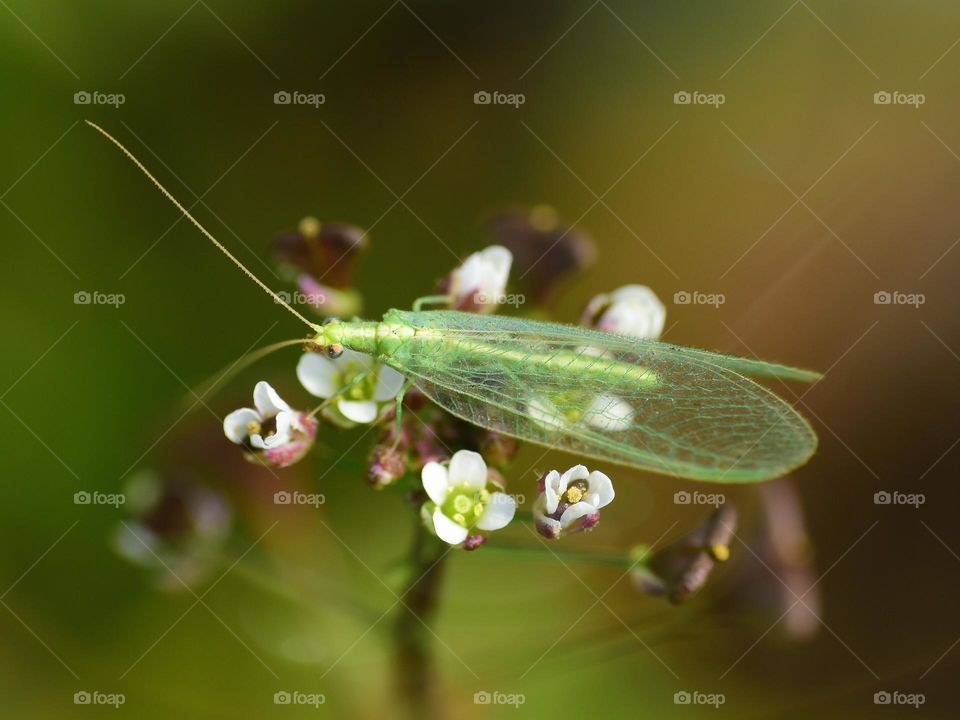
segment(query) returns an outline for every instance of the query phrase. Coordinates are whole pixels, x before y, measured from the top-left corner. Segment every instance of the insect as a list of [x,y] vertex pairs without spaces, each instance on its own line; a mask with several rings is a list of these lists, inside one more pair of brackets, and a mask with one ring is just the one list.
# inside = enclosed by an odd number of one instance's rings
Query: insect
[[[411,311],[389,310],[381,322],[360,321],[313,323],[284,301],[241,263],[195,219],[122,144],[97,125],[87,122],[117,146],[216,247],[287,310],[312,329],[308,345],[335,358],[346,348],[371,355],[379,362],[394,368],[436,404],[470,423],[547,447],[667,475],[709,482],[752,483],[779,477],[804,464],[816,450],[818,438],[808,423],[794,408],[750,377],[813,383],[821,376],[813,371],[648,340],[640,340],[562,324],[444,310],[422,310],[422,305],[439,298],[422,298]],[[402,405],[402,392],[397,399],[398,424]]]

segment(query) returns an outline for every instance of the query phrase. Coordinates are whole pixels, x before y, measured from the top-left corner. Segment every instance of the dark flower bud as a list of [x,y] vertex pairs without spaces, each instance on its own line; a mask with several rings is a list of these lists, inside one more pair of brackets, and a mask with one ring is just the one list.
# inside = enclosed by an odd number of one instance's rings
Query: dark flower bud
[[476,550],[488,541],[486,536],[477,534],[468,536],[464,541],[462,546],[464,550],[471,551]]
[[358,227],[343,223],[321,223],[315,218],[307,217],[300,222],[296,230],[286,232],[275,238],[272,249],[273,254],[280,266],[294,276],[305,274],[326,286],[337,289],[352,288],[356,260],[369,244],[366,232]]
[[529,209],[513,209],[497,214],[489,220],[488,227],[499,243],[513,253],[515,278],[522,279],[528,302],[541,302],[560,280],[591,264],[595,256],[594,242],[586,234],[574,228],[561,224],[554,209],[543,204]]
[[484,430],[480,432],[477,444],[480,452],[491,466],[503,467],[513,460],[519,449],[519,443],[515,438],[494,431]]
[[716,510],[692,533],[661,550],[648,554],[648,549],[644,547],[635,548],[632,554],[640,560],[631,572],[634,584],[649,594],[666,596],[673,603],[681,603],[704,585],[715,565],[728,559],[730,552],[730,542],[736,529],[737,513],[732,504],[727,503]]

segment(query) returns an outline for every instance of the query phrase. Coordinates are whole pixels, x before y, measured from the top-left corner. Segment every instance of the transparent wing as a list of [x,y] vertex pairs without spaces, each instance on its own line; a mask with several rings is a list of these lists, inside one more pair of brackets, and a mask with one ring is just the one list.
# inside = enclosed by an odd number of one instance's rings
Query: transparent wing
[[807,378],[805,371],[649,341],[641,341],[565,325],[447,311],[417,312],[391,311],[384,320],[419,329],[386,360],[444,409],[475,424],[543,445],[659,473],[712,482],[749,483],[777,477],[806,462],[816,449],[817,438],[805,419],[777,396],[735,371],[792,379]]

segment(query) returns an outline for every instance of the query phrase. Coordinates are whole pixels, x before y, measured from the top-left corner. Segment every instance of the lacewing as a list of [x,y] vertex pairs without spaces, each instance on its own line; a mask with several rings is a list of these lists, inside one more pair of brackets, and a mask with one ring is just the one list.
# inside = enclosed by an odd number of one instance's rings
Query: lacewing
[[334,356],[345,348],[373,355],[380,362],[395,368],[434,402],[452,414],[476,425],[544,446],[658,473],[710,482],[751,483],[780,477],[806,462],[817,449],[817,437],[808,422],[787,403],[749,377],[809,382],[819,379],[817,372],[647,340],[640,340],[562,324],[444,310],[424,311],[389,310],[382,322],[337,322],[320,325],[310,322],[247,269],[189,213],[125,147],[102,128],[87,122],[117,146],[216,247],[281,305],[313,330],[312,344]]

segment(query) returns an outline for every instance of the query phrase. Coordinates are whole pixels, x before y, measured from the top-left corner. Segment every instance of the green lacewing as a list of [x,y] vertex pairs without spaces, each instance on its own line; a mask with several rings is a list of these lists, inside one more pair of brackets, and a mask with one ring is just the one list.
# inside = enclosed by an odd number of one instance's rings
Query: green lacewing
[[186,210],[126,148],[104,130],[87,122],[115,144],[208,239],[264,290],[316,333],[310,343],[333,355],[345,348],[369,354],[395,369],[441,408],[473,424],[547,447],[657,473],[708,482],[750,483],[777,478],[804,464],[817,449],[817,434],[796,410],[750,377],[813,383],[821,376],[813,371],[562,324],[445,310],[421,311],[390,310],[381,322],[336,322],[320,325],[310,322],[249,271]]

